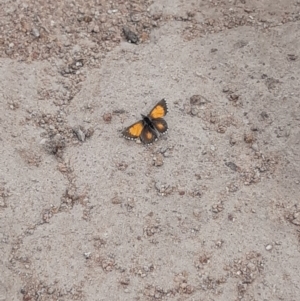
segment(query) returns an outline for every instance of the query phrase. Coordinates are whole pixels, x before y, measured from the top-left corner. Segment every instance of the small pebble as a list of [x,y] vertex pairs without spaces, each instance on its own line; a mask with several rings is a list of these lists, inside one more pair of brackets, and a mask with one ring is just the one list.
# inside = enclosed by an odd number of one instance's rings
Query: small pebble
[[300,212],[295,212],[293,215],[293,220],[291,222],[295,225],[300,226]]
[[154,164],[154,166],[162,166],[164,163],[163,159],[163,155],[159,153],[160,154],[158,154],[153,158]]
[[100,22],[103,23],[105,23],[107,19],[106,20],[106,16],[101,16],[100,18]]
[[100,29],[98,25],[95,25],[93,28],[93,32],[98,33],[100,32]]
[[91,256],[91,252],[85,252],[84,255],[86,259],[89,259]]
[[39,38],[40,37],[40,33],[38,29],[35,27],[33,29],[32,27],[31,33],[35,38]]
[[132,43],[137,44],[139,42],[139,38],[136,33],[135,33],[128,28],[126,27],[124,27],[123,30],[123,32],[125,36],[126,40]]
[[194,106],[191,110],[191,115],[196,116],[199,112],[198,108],[194,108]]
[[115,197],[111,199],[111,203],[117,205],[122,203],[122,200],[117,196],[115,196]]
[[103,118],[103,119],[106,123],[110,123],[112,119],[112,114],[110,113],[106,113],[102,116]]
[[267,251],[269,251],[274,247],[270,244],[269,244],[265,247]]
[[257,152],[258,151],[258,147],[257,143],[253,143],[251,147],[253,150]]
[[75,132],[75,133],[79,141],[84,142],[86,137],[85,138],[85,133],[79,128],[81,127],[77,127],[72,130]]
[[131,16],[130,17],[132,22],[139,22],[141,19],[141,15],[139,14],[131,14]]
[[193,210],[193,214],[195,217],[199,217],[201,215],[201,211],[199,209],[195,209]]
[[247,143],[253,143],[255,139],[252,133],[247,133],[245,134],[244,135],[244,141]]

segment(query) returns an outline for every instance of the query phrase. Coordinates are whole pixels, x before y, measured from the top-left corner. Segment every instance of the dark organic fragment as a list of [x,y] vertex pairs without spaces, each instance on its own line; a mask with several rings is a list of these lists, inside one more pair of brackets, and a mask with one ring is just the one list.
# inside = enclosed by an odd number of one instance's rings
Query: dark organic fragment
[[288,54],[287,58],[288,56],[288,60],[293,61],[297,60],[298,56],[294,54]]
[[234,171],[237,171],[239,168],[235,163],[231,162],[226,162],[225,165]]

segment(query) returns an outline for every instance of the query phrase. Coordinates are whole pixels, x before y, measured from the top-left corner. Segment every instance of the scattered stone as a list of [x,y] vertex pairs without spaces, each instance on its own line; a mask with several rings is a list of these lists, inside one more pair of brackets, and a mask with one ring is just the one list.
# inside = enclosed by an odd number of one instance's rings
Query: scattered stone
[[92,28],[92,32],[97,33],[101,32],[100,31],[100,27],[97,25],[96,25]]
[[239,169],[239,168],[235,163],[231,162],[226,162],[225,165],[234,171],[240,170]]
[[292,217],[291,222],[292,223],[295,225],[300,226],[300,210],[299,212],[295,212],[293,215],[293,219]]
[[111,9],[106,12],[109,14],[113,14],[118,12],[118,9]]
[[197,116],[199,112],[198,108],[193,107],[191,110],[191,115],[193,116]]
[[212,206],[212,212],[214,213],[218,213],[224,210],[224,207],[222,202],[219,203]]
[[232,93],[234,94],[230,94],[229,99],[230,101],[237,102],[239,98],[239,95]]
[[160,153],[157,154],[157,155],[153,157],[154,165],[155,166],[162,166],[164,163],[163,158],[164,158],[162,154]]
[[127,27],[123,27],[123,32],[127,41],[132,43],[137,44],[139,42],[139,38],[136,33],[135,33],[132,31]]
[[189,114],[191,114],[192,107],[189,105],[184,105],[184,113]]
[[228,220],[234,222],[235,220],[235,216],[231,213],[229,213],[228,216]]
[[107,19],[105,15],[101,15],[100,19],[99,19],[101,23],[105,23],[107,20]]
[[125,112],[125,110],[123,109],[115,109],[117,110],[113,110],[113,114],[120,115],[120,114],[124,114]]
[[261,112],[260,116],[261,116],[263,120],[264,118],[264,120],[269,118],[269,116],[267,112],[263,111],[264,112]]
[[90,259],[91,256],[91,252],[85,252],[84,255],[86,259]]
[[229,142],[231,146],[235,145],[237,142],[237,138],[235,136],[231,135]]
[[106,113],[102,116],[103,118],[103,119],[106,123],[110,123],[112,119],[112,114],[110,113]]
[[60,71],[61,75],[65,76],[65,77],[71,74],[78,74],[79,71],[78,70],[84,66],[84,60],[82,59],[78,59],[74,60],[69,64],[66,66],[62,67]]
[[222,125],[218,125],[217,131],[218,133],[222,133],[222,134],[226,132],[227,128],[226,126]]
[[39,28],[33,27],[31,31],[31,33],[35,38],[39,38],[40,37],[40,33],[38,29]]
[[113,259],[109,258],[107,259],[102,259],[100,263],[103,270],[107,272],[111,272],[113,269],[115,265],[115,263]]
[[24,32],[29,32],[31,31],[31,27],[29,23],[24,19],[22,19],[20,23],[21,23],[22,29]]
[[184,194],[185,196],[185,190],[183,188],[179,188],[178,191],[179,195],[183,196]]
[[132,13],[131,15],[130,13],[130,18],[132,22],[139,22],[141,20],[142,16],[140,14],[136,13]]
[[273,90],[275,89],[277,84],[281,82],[277,79],[271,78],[268,77],[265,82],[266,86],[267,86],[268,90]]
[[196,189],[196,190],[193,191],[189,194],[193,197],[196,197],[201,198],[203,194],[201,190]]
[[288,60],[293,61],[297,60],[298,56],[294,54],[288,54],[287,56]]
[[233,182],[234,183],[231,183],[227,186],[226,187],[227,190],[232,193],[238,191],[239,189],[238,185],[237,184]]
[[220,240],[216,242],[216,246],[217,248],[221,248],[223,246],[224,242],[223,240]]
[[235,48],[241,48],[245,47],[248,43],[247,41],[241,40],[236,43],[234,45]]
[[125,171],[128,167],[128,164],[126,162],[120,161],[122,162],[117,162],[116,165],[117,169],[121,171]]
[[193,211],[193,215],[196,217],[200,217],[201,213],[202,212],[198,209],[194,209]]
[[90,138],[94,133],[94,128],[91,127],[89,128],[85,131],[85,134],[86,138]]
[[86,137],[84,132],[81,127],[80,125],[79,127],[77,127],[73,128],[73,130],[77,137],[79,141],[84,142]]
[[130,279],[128,278],[123,278],[120,280],[120,284],[127,286],[130,284]]
[[290,128],[288,127],[283,126],[279,126],[279,127],[275,129],[275,131],[277,138],[285,137],[289,137],[290,135]]
[[194,95],[190,97],[190,104],[193,105],[203,105],[209,102],[206,98],[201,95]]
[[265,247],[267,251],[268,251],[272,250],[273,246],[270,244],[269,244]]
[[51,295],[55,292],[55,288],[51,287],[49,287],[47,291],[48,294]]
[[92,17],[90,16],[85,15],[85,17],[84,15],[81,19],[81,21],[87,22],[85,23],[90,23],[92,21]]
[[121,198],[120,198],[117,196],[115,196],[115,197],[111,199],[111,203],[115,205],[121,204],[122,202]]
[[67,172],[69,170],[67,165],[63,163],[59,163],[58,166],[58,170],[63,173]]
[[254,142],[255,140],[253,133],[247,133],[245,134],[244,135],[244,141],[249,144]]
[[253,150],[257,152],[258,150],[259,152],[258,144],[257,143],[253,143],[251,147]]

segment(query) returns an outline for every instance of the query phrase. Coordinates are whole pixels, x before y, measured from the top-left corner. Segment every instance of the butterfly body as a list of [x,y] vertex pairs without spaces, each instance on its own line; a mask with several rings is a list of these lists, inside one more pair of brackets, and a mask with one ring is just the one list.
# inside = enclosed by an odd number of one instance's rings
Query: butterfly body
[[141,114],[142,120],[139,121],[126,128],[122,133],[125,138],[132,140],[140,138],[141,141],[146,144],[150,144],[157,139],[159,134],[165,133],[168,129],[167,123],[163,118],[167,113],[167,106],[166,101],[167,100],[163,99],[157,103],[147,116]]
[[149,127],[153,130],[155,130],[155,128],[151,119],[150,117],[149,119],[149,117],[142,114],[141,114],[144,125],[144,126],[148,126]]

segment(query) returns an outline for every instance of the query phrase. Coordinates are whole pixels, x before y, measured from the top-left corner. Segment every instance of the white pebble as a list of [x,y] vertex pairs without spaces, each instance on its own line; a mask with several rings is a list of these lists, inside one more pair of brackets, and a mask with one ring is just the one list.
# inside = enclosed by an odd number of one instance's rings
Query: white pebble
[[270,244],[266,246],[266,250],[269,251],[274,247]]

